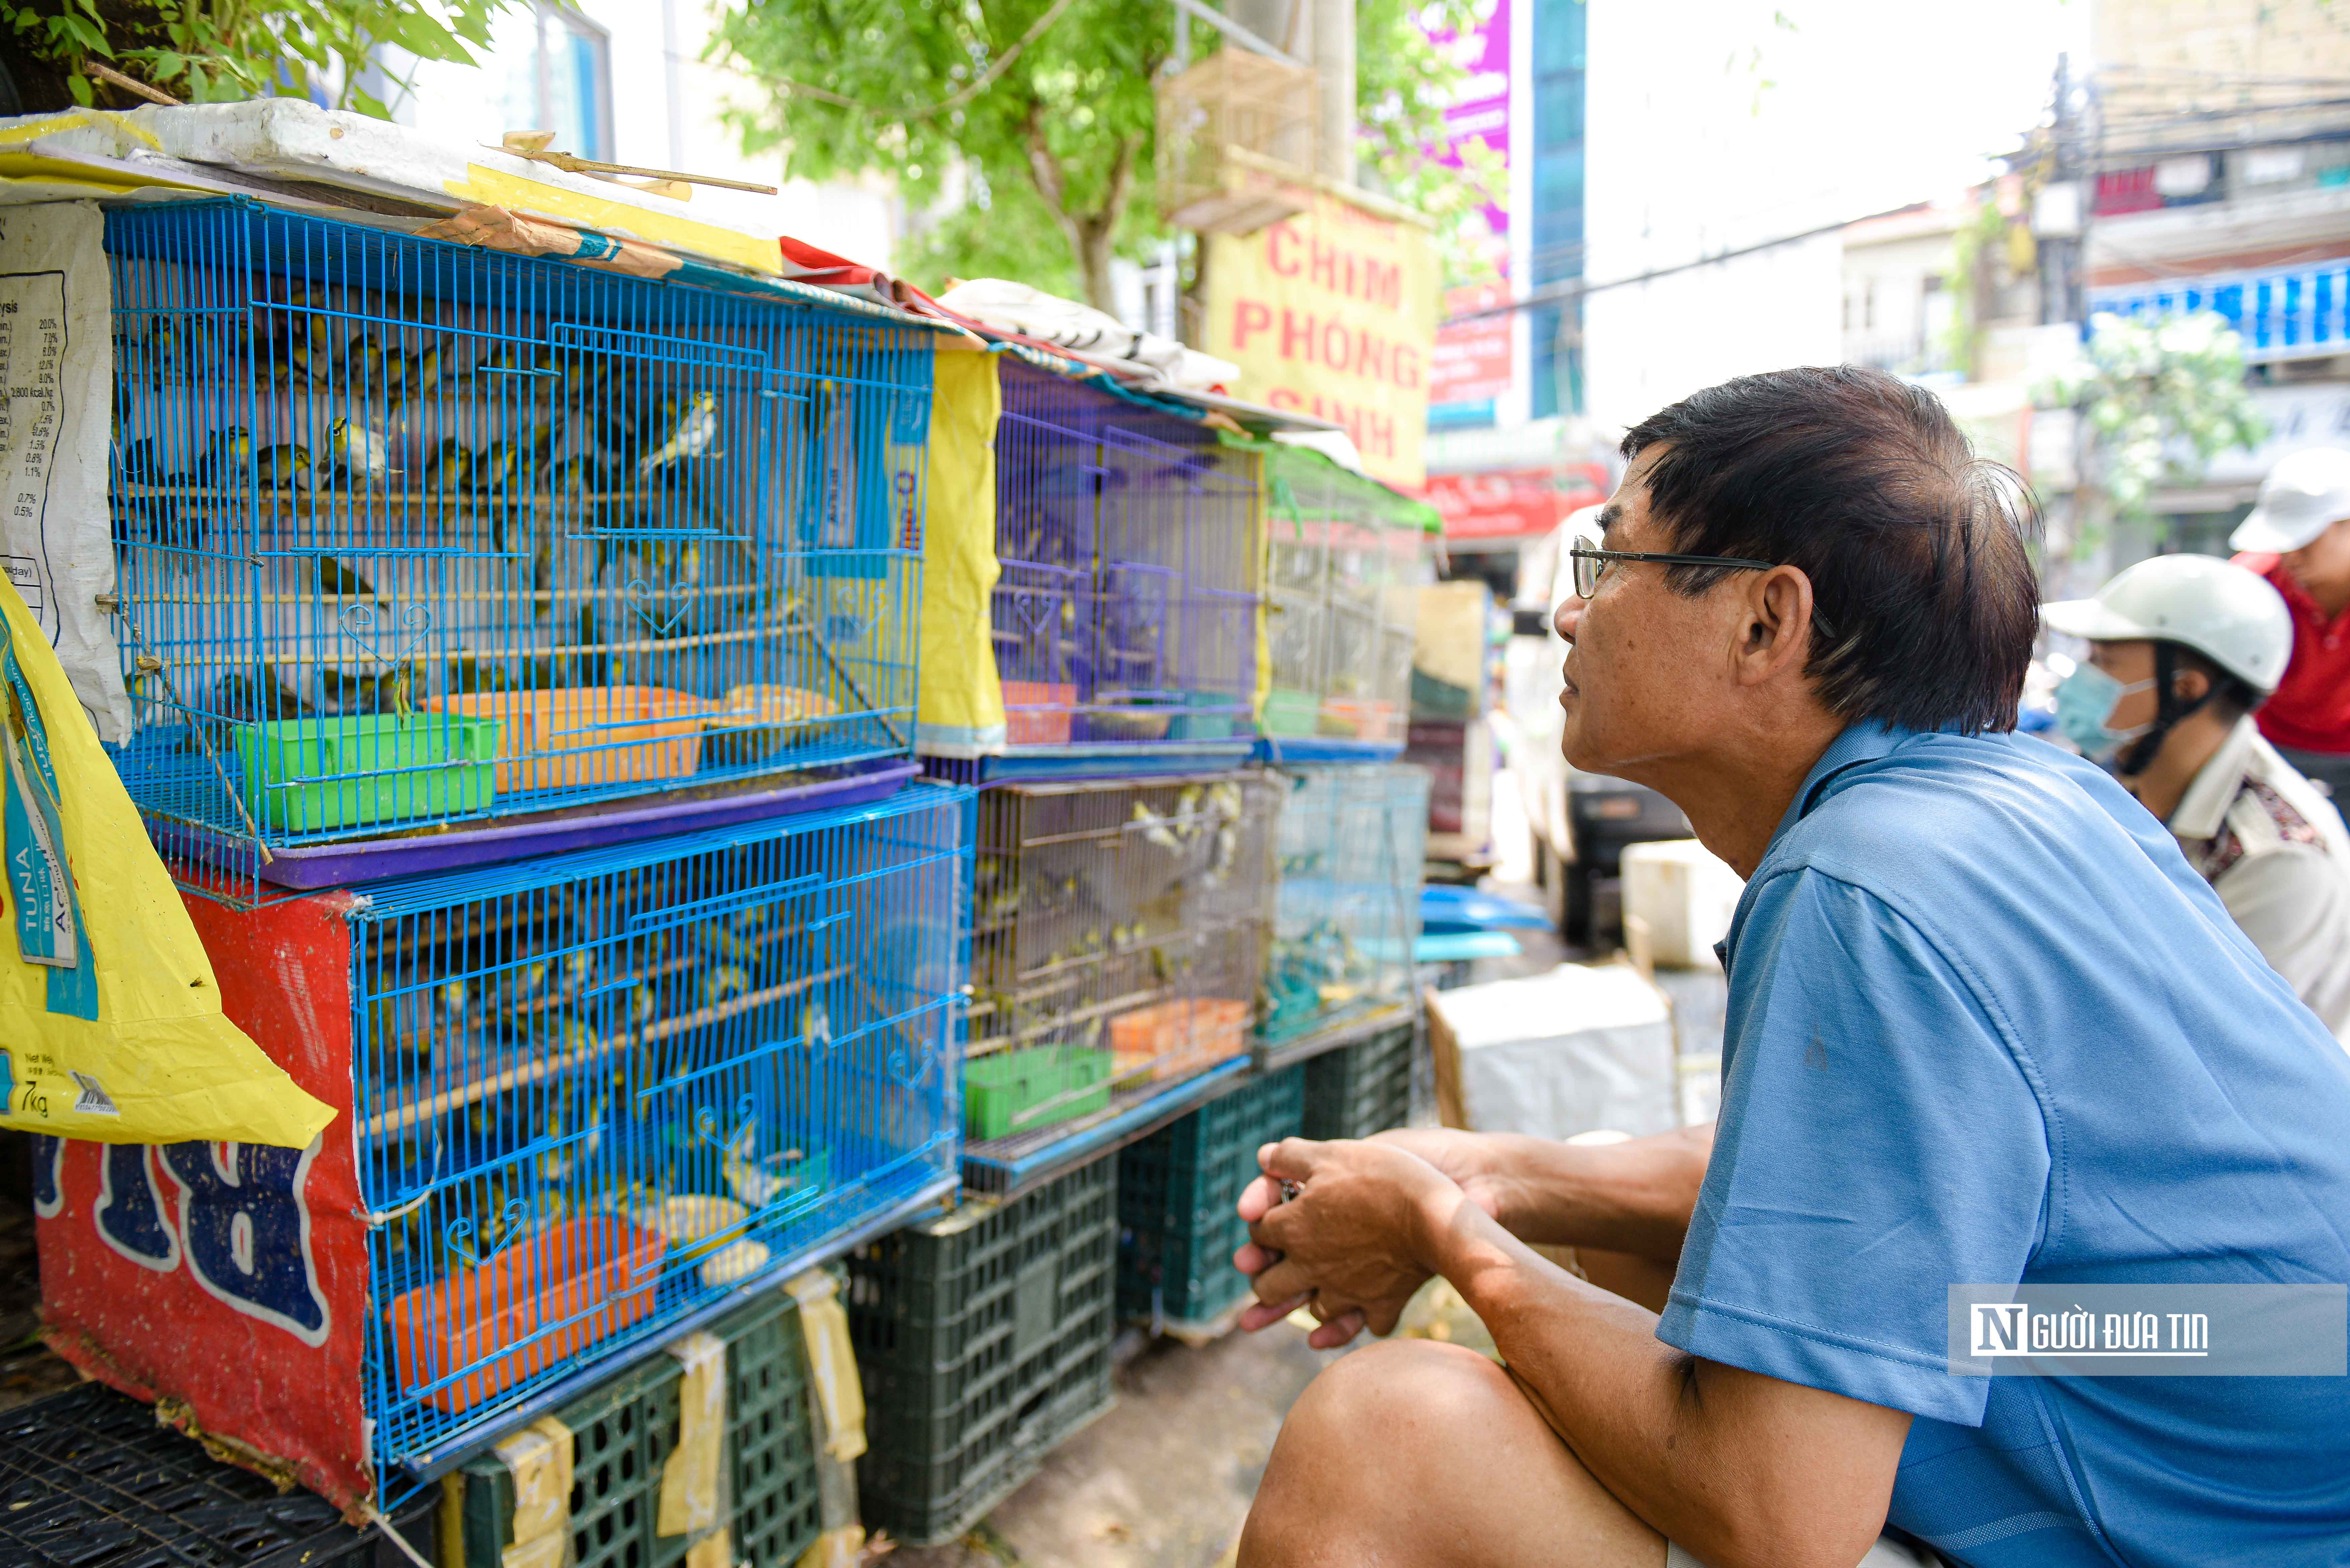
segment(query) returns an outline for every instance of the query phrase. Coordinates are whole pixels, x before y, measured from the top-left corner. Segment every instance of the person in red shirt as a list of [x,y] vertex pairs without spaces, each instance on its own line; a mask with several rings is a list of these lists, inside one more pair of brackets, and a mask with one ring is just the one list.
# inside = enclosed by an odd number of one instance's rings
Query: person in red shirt
[[2255,716],[2260,731],[2298,771],[2339,799],[2350,800],[2350,450],[2318,448],[2290,454],[2277,463],[2262,484],[2256,506],[2230,538],[2236,564],[2261,574],[2279,590],[2292,614],[2293,635],[2291,657],[2279,686]]

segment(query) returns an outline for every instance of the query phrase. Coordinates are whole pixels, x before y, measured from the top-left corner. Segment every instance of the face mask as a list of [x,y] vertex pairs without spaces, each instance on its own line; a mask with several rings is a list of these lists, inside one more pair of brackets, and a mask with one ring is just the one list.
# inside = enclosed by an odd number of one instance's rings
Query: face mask
[[2119,701],[2129,694],[2154,687],[2153,680],[2126,685],[2094,665],[2084,662],[2060,682],[2056,691],[2056,727],[2092,760],[2102,759],[2122,744],[2147,731],[2150,726],[2139,726],[2124,732],[2108,730],[2106,722]]

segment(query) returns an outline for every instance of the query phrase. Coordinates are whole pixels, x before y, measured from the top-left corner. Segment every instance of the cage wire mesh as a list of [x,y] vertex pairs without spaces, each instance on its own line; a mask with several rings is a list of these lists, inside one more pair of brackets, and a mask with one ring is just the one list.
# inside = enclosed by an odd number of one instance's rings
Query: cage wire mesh
[[453,1434],[494,1428],[536,1388],[583,1364],[660,1334],[681,1317],[933,1188],[953,1170],[953,1046],[970,864],[965,791],[920,784],[884,804],[387,887],[355,899],[350,917],[356,1124],[372,1282],[369,1405],[380,1465],[446,1446]]
[[844,309],[650,282],[234,202],[109,212],[116,387],[110,482],[124,650],[137,726],[117,762],[151,826],[214,863],[257,866],[274,847],[514,814],[905,752],[912,721],[922,469],[930,398],[929,333]]
[[1314,736],[1399,749],[1407,737],[1419,588],[1435,578],[1422,505],[1312,454],[1292,454],[1277,448],[1266,456],[1268,556],[1266,606],[1271,682],[1260,721],[1264,732],[1274,737]]
[[1303,210],[1303,194],[1318,162],[1320,85],[1314,70],[1228,46],[1158,85],[1157,187],[1162,212],[1173,226],[1214,233],[1246,234]]
[[1178,1081],[1245,1052],[1264,957],[1276,789],[1263,774],[1234,773],[1157,780],[1000,785],[980,796],[964,1093],[967,1136],[991,1139],[1047,1127],[1106,1106],[1116,1090]]
[[996,437],[998,578],[990,623],[1013,750],[1084,742],[1138,743],[1230,740],[1252,733],[1257,573],[1252,564],[1253,458],[1222,445],[1211,429],[1128,402],[1086,382],[1042,369],[1008,354],[1001,358],[1003,406]]
[[1401,763],[1298,768],[1271,774],[1288,785],[1280,814],[1274,934],[1264,972],[1259,1034],[1269,1043],[1287,1040],[1383,1006],[1409,1003],[1412,996],[1413,949],[1418,939],[1430,784],[1427,770]]

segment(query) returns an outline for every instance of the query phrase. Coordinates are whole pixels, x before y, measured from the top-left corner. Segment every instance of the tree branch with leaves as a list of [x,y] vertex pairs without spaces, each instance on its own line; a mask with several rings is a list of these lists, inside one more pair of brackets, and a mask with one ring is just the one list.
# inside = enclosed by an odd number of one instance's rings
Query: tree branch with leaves
[[2154,492],[2167,484],[2195,484],[2213,457],[2231,449],[2252,450],[2267,438],[2267,428],[2246,388],[2242,341],[2221,316],[2208,313],[2169,315],[2148,322],[2102,313],[2092,316],[2092,333],[2076,363],[2035,389],[2035,400],[2044,406],[2070,407],[2079,420],[2080,486],[2074,554],[2084,556],[2099,546],[2112,520],[2141,521],[2152,516]]
[[[1112,258],[1138,254],[1168,234],[1155,208],[1155,84],[1173,51],[1173,8],[1159,0],[751,0],[719,22],[712,49],[752,83],[753,100],[727,111],[750,153],[782,149],[789,176],[820,181],[882,171],[913,206],[944,211],[899,267],[932,286],[946,275],[1009,275],[1110,308]],[[1368,159],[1409,201],[1440,201],[1462,181],[1458,170],[1430,175],[1445,108],[1462,74],[1430,46],[1420,25],[1466,26],[1475,16],[1474,0],[1442,0],[1414,9],[1403,0],[1362,0],[1358,9],[1358,100]]]
[[338,106],[387,118],[388,108],[360,85],[386,45],[421,59],[473,65],[476,49],[487,48],[492,18],[524,0],[54,0],[41,5],[0,2],[0,31],[31,59],[59,68],[74,101],[88,106],[101,92],[83,63],[93,58],[184,101],[203,103],[282,95],[307,96],[314,83],[336,82]]

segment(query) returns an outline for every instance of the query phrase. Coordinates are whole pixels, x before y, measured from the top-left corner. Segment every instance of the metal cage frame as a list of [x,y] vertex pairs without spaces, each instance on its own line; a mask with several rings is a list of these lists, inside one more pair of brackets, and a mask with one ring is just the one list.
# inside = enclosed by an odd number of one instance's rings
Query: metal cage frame
[[[1178,777],[999,784],[980,796],[972,905],[972,992],[965,1051],[967,1136],[994,1137],[1040,1129],[1198,1075],[1248,1051],[1269,927],[1275,789],[1263,773],[1240,772]],[[984,1115],[1004,1124],[990,1131],[974,1124]],[[986,1110],[990,1095],[1002,1095],[1002,1111]]]
[[116,421],[109,477],[120,583],[118,619],[136,726],[116,762],[153,831],[173,849],[243,875],[265,875],[272,850],[648,795],[909,753],[913,710],[931,330],[873,309],[657,281],[441,242],[377,226],[226,202],[109,211],[105,235],[114,293]]
[[1007,354],[999,357],[1003,404],[995,436],[997,582],[991,603],[991,629],[1007,721],[1007,752],[1066,757],[1188,753],[1211,767],[1244,753],[1252,734],[1260,569],[1254,558],[1255,458],[1205,427]]
[[1267,692],[1258,724],[1276,758],[1292,748],[1356,750],[1367,756],[1393,757],[1406,743],[1419,590],[1436,576],[1424,506],[1319,456],[1276,451],[1265,456]]
[[1414,992],[1413,950],[1420,932],[1419,891],[1423,877],[1430,779],[1427,770],[1406,763],[1286,768],[1271,775],[1287,781],[1278,831],[1278,870],[1274,931],[1266,965],[1258,1038],[1269,1044],[1287,1042],[1382,1008],[1410,1004]]
[[957,1044],[971,868],[969,792],[921,784],[879,804],[372,889],[349,900],[354,1116],[369,1271],[366,1404],[381,1470],[452,1456],[571,1391],[585,1368],[665,1341],[754,1282],[773,1280],[951,1187],[959,1151]]

